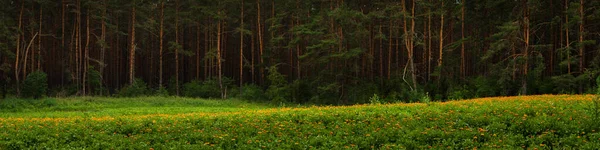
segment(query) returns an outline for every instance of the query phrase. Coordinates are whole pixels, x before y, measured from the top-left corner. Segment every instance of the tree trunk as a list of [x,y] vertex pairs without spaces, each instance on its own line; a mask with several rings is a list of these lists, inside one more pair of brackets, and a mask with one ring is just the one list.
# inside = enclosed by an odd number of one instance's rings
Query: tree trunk
[[[584,1],[582,0],[580,0],[580,4],[579,13],[580,17],[579,36],[579,55],[580,59],[579,66],[579,73],[582,74],[584,73],[584,66],[585,58],[584,47],[585,49],[584,40],[584,23],[585,19],[584,10]],[[583,93],[583,83],[579,84],[579,92],[582,93]]]
[[39,29],[40,37],[38,39],[38,50],[37,68],[39,70],[41,70],[41,63],[40,61],[42,57],[41,53],[42,47],[41,49],[42,43],[42,32],[43,16],[42,17],[43,11],[42,7],[40,4],[39,13]]
[[[427,63],[428,67],[427,79],[428,81],[431,80],[431,69],[432,51],[432,36],[431,23],[432,25],[431,16],[431,8],[428,8],[428,16],[427,14],[428,20],[428,39],[428,54]],[[431,0],[428,1],[431,2]]]
[[87,75],[89,63],[89,55],[90,47],[89,49],[90,37],[90,28],[89,24],[90,20],[89,14],[87,14],[86,17],[86,41],[84,59],[84,63],[83,80],[82,84],[83,88],[83,93],[81,94],[85,96],[88,91],[87,86]]
[[527,2],[529,0],[524,0],[524,37],[525,45],[523,54],[525,59],[525,63],[523,67],[524,72],[522,80],[522,95],[526,95],[527,93],[527,85],[528,67],[528,59],[529,47],[530,43],[529,42],[530,38],[529,33],[530,35],[529,22],[529,8]]
[[[579,55],[580,59],[579,66],[579,70],[580,74],[583,74],[584,72],[584,66],[585,56],[584,49],[585,47],[583,43],[584,41],[584,22],[585,18],[584,13],[584,1],[582,0],[580,0],[580,6],[579,13],[580,17],[579,32]],[[580,92],[582,92],[581,90]]]
[[198,80],[199,80],[200,76],[200,45],[201,39],[200,41],[201,35],[200,31],[201,31],[200,27],[200,23],[197,23],[196,38],[196,75],[195,79]]
[[393,22],[390,18],[389,25],[389,30],[388,47],[388,56],[387,73],[387,79],[390,80],[391,76],[392,56],[392,47],[393,49],[392,40],[393,32],[392,28],[393,26],[392,22]]
[[[262,32],[261,17],[260,19],[261,15],[260,1],[258,0],[256,1],[257,5],[257,17],[258,31],[259,49],[259,63],[260,65],[264,65],[263,63],[264,61],[262,56],[263,54],[263,37]],[[262,67],[258,70],[260,70],[260,78],[259,80],[262,85],[264,78],[264,67]]]
[[[175,62],[176,60],[175,67],[175,77],[176,81],[175,85],[176,89],[176,96],[178,96],[180,95],[179,82],[179,50],[178,46],[175,49]],[[175,23],[175,43],[178,45],[179,45],[179,6],[179,0],[176,0],[176,9],[175,18],[176,16]]]
[[243,78],[244,80],[243,71],[243,53],[244,35],[243,31],[244,27],[244,0],[242,0],[241,3],[241,12],[240,10],[241,15],[240,31],[240,42],[239,67],[239,89],[240,95],[241,95],[243,91],[242,86],[243,88]]
[[462,0],[461,11],[461,40],[462,38],[461,47],[461,65],[460,69],[461,73],[461,76],[464,80],[466,72],[465,69],[465,37],[464,33],[465,17],[465,0]]
[[410,38],[410,52],[411,52],[410,56],[410,60],[412,79],[414,89],[413,89],[416,93],[417,88],[417,84],[415,67],[413,55],[414,55],[414,42],[415,24],[415,7],[416,5],[415,0],[413,0],[412,7],[411,27],[411,30],[409,34],[410,35],[409,40]]
[[[20,40],[22,35],[20,31],[16,39],[16,45],[15,56],[16,54],[15,61],[14,70],[16,82],[16,87],[17,95],[20,96],[20,89],[19,66],[20,50],[21,42]],[[24,1],[26,0],[22,0],[21,5],[18,22],[18,30],[21,30],[22,26],[22,19],[24,7]]]
[[[251,39],[251,67],[250,65],[251,71],[251,82],[254,83],[255,83],[255,44],[254,46],[255,42],[255,38],[254,34],[252,34]],[[253,21],[252,24],[254,24]]]
[[164,31],[164,0],[161,0],[160,13],[160,18],[159,41],[159,88],[163,88],[163,55]]
[[130,43],[129,62],[129,82],[131,85],[133,84],[135,79],[134,78],[135,60],[135,47],[136,49],[135,42],[135,29],[136,13],[135,2],[133,2],[132,6],[131,19],[132,17],[131,26],[131,36]]
[[[219,20],[217,26],[217,61],[219,86],[221,93],[221,98],[224,99],[225,97],[224,88],[222,82],[222,72],[221,55],[221,33],[222,35],[221,28],[221,20]],[[220,10],[219,13],[220,15]]]
[[[442,10],[440,21],[439,39],[439,53],[438,66],[440,70],[442,69],[441,67],[443,64],[443,40],[444,22],[444,16],[445,12],[443,10],[444,5],[444,1],[442,0],[441,3],[441,7],[440,7]],[[441,72],[439,73],[441,74]],[[441,77],[441,75],[439,76]]]
[[565,0],[565,30],[566,42],[567,60],[568,61],[567,65],[568,70],[568,74],[571,74],[571,54],[569,36],[569,25],[568,8],[569,10],[568,5],[569,5],[568,0]]

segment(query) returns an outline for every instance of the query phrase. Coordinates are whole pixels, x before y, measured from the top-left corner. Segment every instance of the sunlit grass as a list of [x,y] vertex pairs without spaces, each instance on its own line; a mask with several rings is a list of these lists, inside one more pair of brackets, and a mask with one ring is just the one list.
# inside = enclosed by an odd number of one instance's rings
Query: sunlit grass
[[9,113],[0,118],[0,145],[0,149],[47,148],[88,148],[109,149],[114,148],[137,149],[164,149],[168,148],[183,149],[308,149],[312,148],[331,149],[349,148],[354,149],[424,149],[428,148],[439,149],[454,148],[465,149],[548,149],[552,148],[565,149],[592,149],[600,147],[600,123],[592,118],[591,104],[596,95],[539,95],[535,96],[495,97],[444,102],[381,104],[372,105],[287,107],[281,108],[235,100],[209,100],[176,98],[172,99],[151,97],[126,99],[116,98],[94,98],[58,99],[56,108],[66,104],[71,107],[96,108],[85,111],[54,111],[50,109],[38,112],[28,111]]

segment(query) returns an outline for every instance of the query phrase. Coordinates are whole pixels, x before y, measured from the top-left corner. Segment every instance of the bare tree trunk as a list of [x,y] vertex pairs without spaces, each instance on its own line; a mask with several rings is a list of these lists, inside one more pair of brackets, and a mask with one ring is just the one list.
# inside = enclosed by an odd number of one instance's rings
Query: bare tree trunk
[[255,83],[255,59],[254,61],[255,57],[255,38],[254,34],[252,34],[251,39],[251,68],[250,66],[251,70],[251,79],[252,83]]
[[411,32],[409,33],[410,37],[409,36],[410,44],[410,60],[412,79],[414,89],[412,90],[416,91],[417,90],[417,86],[416,73],[415,68],[413,54],[414,56],[414,42],[415,24],[415,0],[413,0],[412,8],[411,27]]
[[[579,55],[580,59],[579,66],[579,73],[582,74],[584,73],[584,68],[585,56],[584,49],[585,47],[583,41],[584,43],[584,23],[585,19],[584,10],[584,1],[582,0],[580,0],[580,6],[579,13],[580,17],[579,36]],[[579,84],[579,92],[582,93],[583,93],[583,84]]]
[[[175,77],[176,81],[175,85],[176,89],[176,95],[178,96],[180,95],[179,82],[179,50],[178,48],[179,47],[175,48],[175,62],[176,60],[175,67]],[[175,23],[175,43],[178,44],[179,44],[179,22],[179,0],[176,0],[176,9],[175,18],[176,16]]]
[[565,22],[566,20],[565,24],[566,34],[565,32],[566,40],[566,44],[567,58],[568,64],[567,62],[568,70],[568,74],[571,74],[571,54],[569,36],[569,25],[568,8],[569,10],[568,5],[569,5],[568,0],[565,0]]
[[584,22],[585,18],[584,13],[584,1],[582,0],[580,0],[580,7],[579,12],[580,17],[579,32],[579,54],[580,58],[579,67],[579,72],[582,74],[584,72],[584,68],[585,56],[584,49],[585,47],[583,43],[584,41]]
[[129,74],[129,83],[133,85],[134,79],[135,59],[135,47],[136,49],[135,42],[135,29],[136,13],[135,2],[133,2],[131,15],[132,19],[131,24],[131,39],[130,44],[129,63],[129,69],[130,67]]
[[[61,26],[62,24],[61,33],[61,39],[62,49],[66,48],[65,31],[66,30],[65,25],[65,11],[67,7],[66,6],[66,2],[65,0],[61,0],[61,7],[62,5],[61,14]],[[61,86],[64,86],[64,73],[61,73]],[[61,68],[66,68],[64,64],[64,61],[62,61],[61,66]],[[64,70],[60,70],[62,71]]]
[[463,41],[461,43],[461,66],[460,70],[461,72],[461,76],[464,80],[466,72],[465,69],[465,38],[464,34],[465,16],[465,0],[462,0],[461,13],[461,37]]
[[75,58],[76,62],[76,83],[78,91],[78,94],[82,94],[82,89],[81,85],[82,77],[82,52],[81,33],[81,10],[82,12],[81,5],[81,0],[77,0],[77,6],[76,31],[76,41],[75,46],[76,54]]
[[[428,81],[431,80],[431,69],[432,51],[432,36],[431,23],[432,25],[431,16],[431,8],[428,8],[427,10],[428,12],[428,16],[427,14],[428,20],[428,45],[428,55],[427,62],[428,68],[427,79]],[[431,0],[428,1],[431,2]]]
[[243,53],[244,35],[243,31],[244,27],[244,0],[242,0],[241,3],[241,12],[240,10],[241,15],[240,33],[240,43],[239,66],[239,83],[240,95],[241,95],[243,91],[242,86],[243,88],[243,77],[244,79],[243,72]]
[[86,16],[86,41],[84,58],[85,62],[84,60],[83,83],[82,81],[83,89],[83,93],[81,93],[85,96],[87,92],[87,75],[89,63],[89,53],[90,47],[89,49],[90,37],[90,28],[89,24],[90,20],[89,15],[88,13]]
[[[101,77],[100,79],[100,83],[103,84],[104,84],[104,70],[106,66],[105,60],[106,48],[106,44],[107,46],[108,42],[106,42],[106,21],[105,17],[107,16],[106,12],[108,8],[108,4],[107,4],[106,0],[103,0],[103,6],[101,24],[101,33],[102,31],[101,40],[102,41],[101,46],[100,59],[101,63],[99,68],[98,69]],[[101,92],[100,95],[103,95],[104,92]]]
[[[218,75],[219,85],[221,93],[221,98],[224,99],[225,97],[224,88],[222,84],[222,72],[221,55],[221,33],[222,35],[221,28],[221,20],[219,20],[217,26],[217,57],[218,71]],[[221,13],[219,10],[219,14]]]
[[530,38],[529,19],[529,8],[527,2],[529,0],[524,0],[524,7],[525,5],[524,12],[524,37],[525,45],[523,54],[525,58],[525,63],[523,67],[524,72],[522,80],[522,94],[525,95],[527,94],[527,86],[528,66],[528,56],[530,43],[529,42]]
[[392,28],[393,26],[392,22],[393,22],[390,18],[389,25],[389,30],[388,47],[388,58],[387,75],[387,76],[388,81],[391,77],[391,73],[392,59],[392,40],[393,32]]
[[41,49],[42,43],[42,29],[43,19],[42,13],[43,15],[43,10],[41,5],[40,3],[39,14],[39,29],[40,37],[38,39],[38,51],[37,68],[39,70],[41,70],[41,63],[40,61],[42,57],[41,53],[42,47]]
[[194,79],[199,80],[200,76],[200,44],[201,40],[200,42],[201,35],[200,31],[201,31],[200,27],[200,23],[198,23],[196,33],[196,78]]
[[160,18],[159,41],[159,88],[163,88],[163,55],[164,31],[164,0],[161,0],[160,13]]
[[[264,61],[262,56],[263,54],[263,40],[261,20],[261,14],[260,1],[258,0],[256,1],[257,5],[257,17],[258,31],[259,49],[259,64],[263,65]],[[264,67],[262,67],[258,70],[260,70],[260,78],[259,80],[262,85],[264,78]]]
[[[440,67],[440,70],[443,63],[443,40],[444,22],[444,16],[445,12],[442,11],[440,21],[439,39],[439,52],[438,67]],[[442,4],[441,9],[443,10],[444,5],[444,1],[442,0],[441,2]],[[440,76],[441,78],[441,75]]]
[[15,61],[14,70],[16,82],[16,85],[17,95],[20,96],[20,89],[19,66],[20,50],[21,41],[20,40],[22,35],[20,31],[22,27],[22,19],[24,7],[24,0],[22,0],[19,17],[18,30],[19,30],[18,35],[16,39],[16,45],[15,56],[16,54]]

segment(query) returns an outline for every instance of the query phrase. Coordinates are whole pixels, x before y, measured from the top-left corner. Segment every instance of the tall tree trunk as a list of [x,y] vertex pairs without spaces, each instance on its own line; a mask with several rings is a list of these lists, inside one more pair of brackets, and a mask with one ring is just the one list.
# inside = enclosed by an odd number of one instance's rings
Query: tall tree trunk
[[244,35],[243,31],[244,29],[244,0],[242,0],[241,3],[241,9],[240,13],[241,18],[240,29],[240,42],[239,67],[239,83],[240,95],[241,95],[243,91],[242,86],[243,88],[243,78],[244,80],[243,71],[243,59]]
[[[254,46],[255,42],[255,38],[254,34],[252,34],[251,39],[251,67],[250,65],[251,73],[251,79],[252,83],[255,83],[255,44]],[[254,24],[253,21],[252,24]]]
[[42,43],[42,32],[43,16],[42,17],[43,11],[42,6],[40,3],[39,14],[39,31],[40,37],[38,39],[38,50],[37,68],[39,70],[41,70],[41,63],[40,61],[42,57],[41,53],[42,47],[41,49]]
[[[444,0],[441,0],[441,7],[442,11],[440,19],[440,23],[439,38],[439,53],[438,66],[440,70],[442,69],[441,67],[443,64],[443,40],[444,22],[444,16],[445,12],[443,10],[444,4]],[[439,73],[441,74],[441,72]],[[441,77],[441,75],[439,76]]]
[[461,40],[462,38],[461,47],[461,65],[460,69],[461,73],[461,76],[464,80],[466,72],[465,69],[465,40],[464,30],[465,20],[465,0],[462,0],[461,11]]
[[[103,0],[103,6],[101,24],[101,42],[102,40],[101,47],[100,58],[101,64],[98,64],[101,66],[98,68],[100,75],[100,83],[103,84],[104,84],[104,70],[106,66],[105,60],[106,48],[106,44],[107,46],[108,42],[106,42],[106,19],[105,19],[107,15],[106,12],[108,8],[108,4],[107,4],[106,0]],[[103,95],[104,92],[101,92],[100,95]]]
[[[580,4],[579,13],[580,17],[579,32],[579,55],[580,59],[579,66],[579,73],[582,74],[584,73],[584,69],[585,55],[584,51],[585,47],[584,42],[584,23],[585,19],[584,10],[584,1],[582,0],[580,0]],[[581,84],[579,84],[579,92],[582,93],[583,93],[583,83]]]
[[[585,55],[584,50],[585,47],[583,43],[584,41],[584,22],[585,18],[584,13],[584,1],[582,0],[580,0],[580,4],[579,13],[580,17],[579,32],[579,55],[580,59],[579,66],[579,70],[580,74],[583,74],[584,70]],[[580,92],[582,92],[581,90]]]
[[131,36],[130,43],[129,62],[129,82],[131,85],[133,84],[135,79],[134,80],[135,61],[135,47],[136,49],[135,40],[135,30],[136,12],[135,3],[134,1],[132,5],[131,20]]
[[410,43],[410,52],[411,52],[410,56],[410,60],[412,79],[414,89],[412,90],[416,91],[417,86],[416,73],[414,61],[414,56],[413,58],[414,52],[414,43],[415,25],[415,7],[416,5],[415,0],[413,0],[412,7],[411,26],[411,30],[409,34],[411,36],[409,37]]
[[[432,36],[431,23],[432,25],[431,16],[431,8],[428,7],[427,11],[428,13],[427,18],[428,16],[428,28],[427,26],[428,34],[427,32],[428,36],[428,54],[427,63],[428,67],[427,79],[428,81],[431,80],[431,69],[432,51]],[[431,2],[431,0],[428,1]]]
[[20,50],[21,41],[20,40],[22,35],[20,31],[22,27],[22,19],[24,7],[24,1],[26,0],[22,0],[21,5],[18,22],[18,29],[19,31],[16,40],[16,45],[15,56],[16,54],[15,60],[14,71],[16,82],[16,87],[17,95],[20,96],[20,89],[19,66]]
[[[222,75],[221,52],[221,33],[222,35],[221,28],[221,20],[219,20],[217,24],[217,61],[219,86],[221,94],[221,98],[224,99],[225,97],[224,88],[222,82]],[[221,12],[219,10],[219,16]]]
[[200,23],[197,23],[196,38],[196,75],[195,79],[198,80],[199,80],[200,76],[200,45],[201,39],[200,41],[201,35],[200,31],[201,31],[200,27]]
[[[67,7],[66,2],[65,0],[61,0],[61,7],[62,5],[61,14],[61,26],[62,24],[61,33],[61,42],[62,46],[61,49],[65,49],[66,48],[65,31],[66,30],[65,25],[65,14]],[[64,73],[61,73],[61,86],[64,86]],[[61,68],[68,68],[64,65],[64,61],[61,61]],[[63,70],[60,71],[64,72]]]
[[[257,19],[258,31],[259,49],[259,63],[260,65],[264,65],[264,61],[262,56],[263,54],[263,38],[261,18],[261,14],[260,1],[258,0],[256,1],[257,5]],[[260,70],[260,76],[259,80],[262,85],[264,78],[264,67],[262,67],[258,70]]]
[[566,42],[567,60],[568,61],[567,66],[568,70],[568,74],[571,74],[571,54],[569,36],[569,28],[570,28],[569,24],[568,9],[569,5],[568,0],[565,0],[565,30]]
[[89,11],[88,14],[86,16],[86,41],[84,58],[84,62],[83,80],[82,84],[83,88],[83,93],[81,93],[85,96],[87,93],[87,75],[89,63],[89,53],[90,49],[89,45],[90,41],[90,30],[89,21],[90,23]]
[[78,93],[78,94],[82,94],[82,82],[81,84],[82,78],[82,54],[81,25],[81,15],[82,11],[81,6],[81,0],[77,0],[77,6],[76,31],[76,41],[75,46],[76,54],[75,58],[76,62],[76,82]]
[[389,21],[389,30],[388,47],[388,56],[387,73],[387,79],[390,80],[391,76],[392,56],[392,50],[393,46],[392,43],[393,29],[392,31],[393,23],[392,25],[393,20],[391,18]]
[[530,38],[529,33],[530,35],[529,22],[529,13],[528,0],[524,0],[524,37],[525,45],[523,54],[525,59],[525,63],[523,67],[524,72],[522,80],[522,94],[525,95],[527,94],[527,86],[528,66],[528,56],[530,43],[529,42]]
[[165,4],[164,0],[161,0],[160,13],[160,18],[159,41],[159,88],[163,88],[163,55],[164,31],[164,2]]
[[[179,82],[179,50],[178,46],[175,49],[175,62],[176,60],[175,67],[175,77],[176,81],[175,85],[176,89],[176,95],[178,96],[180,95]],[[178,45],[179,45],[179,0],[176,0],[176,9],[175,18],[176,16],[175,23],[175,43]]]

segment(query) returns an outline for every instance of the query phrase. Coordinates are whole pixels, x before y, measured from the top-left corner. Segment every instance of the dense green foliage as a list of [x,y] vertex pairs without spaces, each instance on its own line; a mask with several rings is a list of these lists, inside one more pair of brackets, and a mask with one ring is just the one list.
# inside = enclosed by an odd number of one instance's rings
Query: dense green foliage
[[45,96],[48,89],[48,84],[47,77],[46,73],[45,73],[41,71],[35,71],[37,72],[33,72],[27,76],[28,77],[24,80],[22,90],[21,88],[22,93],[21,93],[23,97],[33,98],[37,99],[43,97],[41,96]]
[[[546,96],[502,97],[440,103],[416,104],[360,105],[355,106],[261,109],[244,109],[244,103],[236,103],[217,101],[154,98],[146,99],[105,99],[87,98],[76,100],[58,100],[59,106],[63,104],[92,105],[118,105],[121,109],[109,111],[100,106],[96,112],[70,114],[64,111],[46,112],[53,117],[43,118],[25,113],[16,113],[9,117],[0,117],[0,149],[52,148],[101,149],[121,148],[140,149],[163,149],[167,148],[188,149],[338,149],[346,148],[357,149],[425,149],[429,148],[438,149],[454,148],[464,149],[595,149],[600,146],[600,129],[591,118],[593,113],[585,110],[595,95],[575,96]],[[227,109],[215,112],[205,110],[211,108],[216,104],[225,107],[242,108],[234,111]],[[185,104],[192,103],[191,109],[183,111],[164,106]],[[166,102],[161,109],[146,109],[159,102]],[[137,107],[153,112],[136,112]]]
[[118,94],[119,97],[131,97],[144,96],[148,94],[148,87],[146,83],[143,80],[139,79],[135,79],[133,83],[121,89]]

